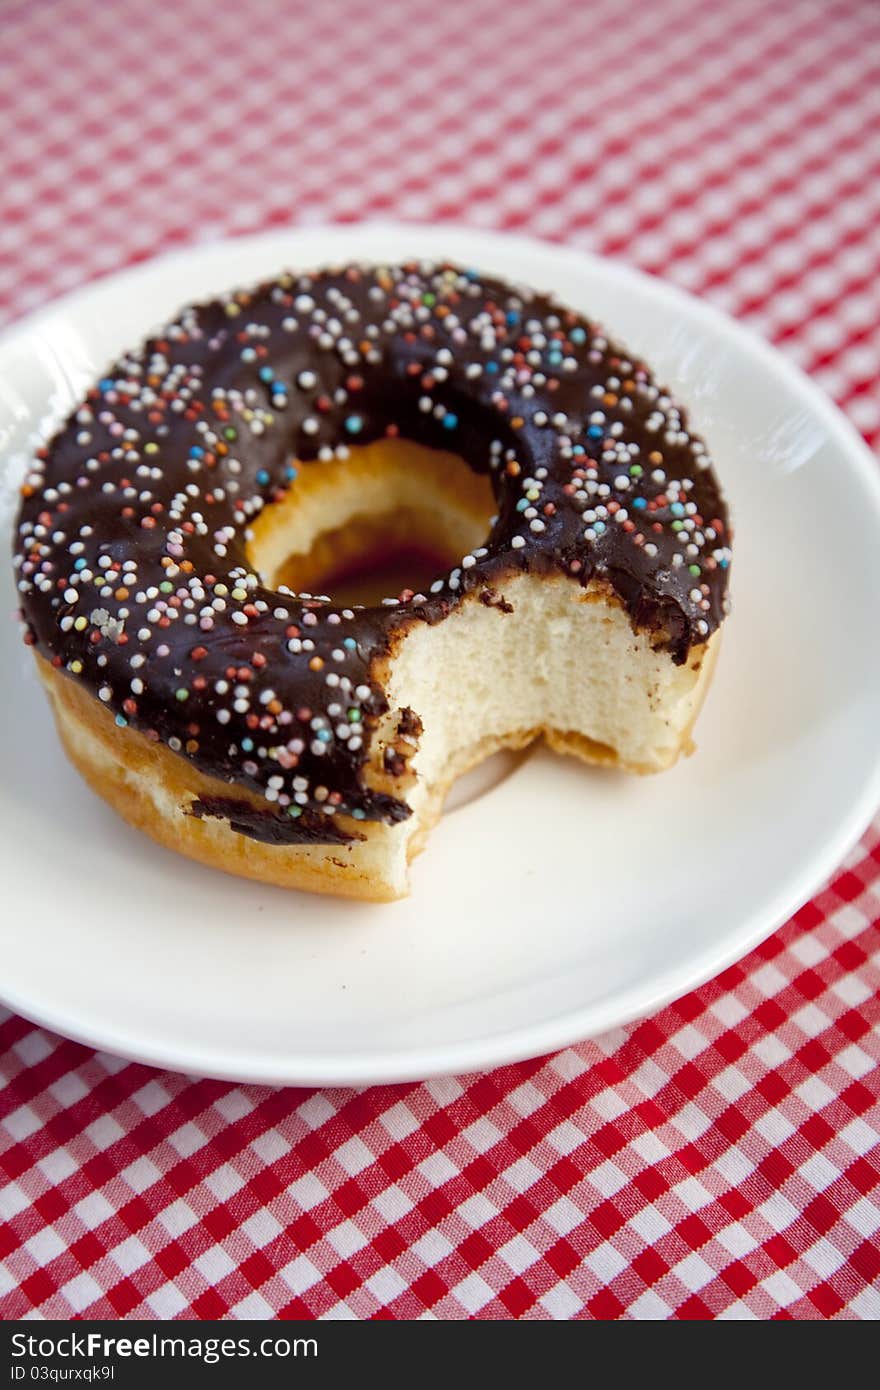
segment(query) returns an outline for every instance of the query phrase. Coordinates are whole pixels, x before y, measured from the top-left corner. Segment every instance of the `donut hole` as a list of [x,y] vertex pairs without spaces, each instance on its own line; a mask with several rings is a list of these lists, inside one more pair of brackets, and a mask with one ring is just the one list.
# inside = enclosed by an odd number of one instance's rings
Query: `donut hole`
[[372,606],[407,591],[424,594],[435,579],[448,573],[471,550],[481,544],[490,530],[495,501],[488,476],[474,472],[460,457],[402,440],[384,440],[352,449],[346,459],[298,464],[296,480],[282,499],[268,504],[253,524],[247,558],[268,587],[326,596],[338,604]]
[[341,527],[317,536],[307,554],[288,556],[275,581],[295,592],[319,593],[331,597],[336,605],[369,606],[379,604],[384,597],[398,596],[402,591],[425,592],[437,577],[450,569],[456,556],[431,536],[420,538],[426,519],[408,507],[380,515],[357,515]]

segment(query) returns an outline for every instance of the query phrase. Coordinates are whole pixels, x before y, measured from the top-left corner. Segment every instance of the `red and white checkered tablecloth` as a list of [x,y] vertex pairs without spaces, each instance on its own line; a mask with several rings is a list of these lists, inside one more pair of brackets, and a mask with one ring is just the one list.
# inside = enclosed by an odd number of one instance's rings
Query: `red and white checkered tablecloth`
[[[654,1318],[878,1318],[880,1305],[880,824],[815,899],[748,959],[654,1018],[558,1054],[491,1073],[369,1090],[275,1091],[164,1074],[64,1041],[16,1017],[0,1013],[0,1313],[3,1317]],[[172,5],[0,0],[0,306],[10,319],[95,276],[177,245],[268,226],[387,215],[521,230],[621,257],[666,276],[748,321],[815,376],[875,446],[880,442],[880,4],[866,0],[653,0],[626,8],[613,0],[444,0],[422,5],[351,0],[316,6],[292,0],[178,0]]]

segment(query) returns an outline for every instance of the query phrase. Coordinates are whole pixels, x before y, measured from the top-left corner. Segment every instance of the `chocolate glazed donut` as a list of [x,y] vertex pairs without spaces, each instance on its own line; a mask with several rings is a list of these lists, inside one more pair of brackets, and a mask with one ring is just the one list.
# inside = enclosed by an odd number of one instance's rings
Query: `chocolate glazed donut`
[[[704,443],[689,430],[684,412],[640,365],[584,318],[545,297],[451,265],[406,264],[394,267],[348,267],[278,280],[184,310],[177,320],[109,370],[31,466],[24,484],[15,557],[26,637],[49,668],[99,704],[119,729],[137,731],[227,790],[192,798],[189,816],[222,819],[237,834],[273,845],[347,845],[375,821],[389,825],[408,817],[407,769],[421,712],[405,711],[383,753],[384,776],[366,776],[371,740],[391,713],[381,673],[406,631],[444,623],[476,594],[505,620],[506,588],[524,575],[602,592],[655,651],[677,667],[705,648],[725,615],[730,541],[725,505]],[[422,594],[407,590],[375,607],[349,608],[268,584],[253,565],[254,540],[272,510],[296,507],[298,476],[313,468],[344,469],[368,445],[397,440],[421,446],[406,465],[416,475],[428,450],[454,454],[490,482],[497,510],[486,536]]]

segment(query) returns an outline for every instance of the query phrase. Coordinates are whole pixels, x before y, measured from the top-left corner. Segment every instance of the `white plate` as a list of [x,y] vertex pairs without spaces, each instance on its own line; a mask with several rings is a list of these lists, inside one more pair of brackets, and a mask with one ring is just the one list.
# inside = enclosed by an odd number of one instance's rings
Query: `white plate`
[[[880,798],[880,642],[880,469],[855,431],[808,381],[768,347],[706,305],[624,266],[537,242],[471,230],[368,225],[277,232],[187,251],[105,280],[39,313],[0,339],[0,442],[5,456],[4,523],[8,528],[29,435],[57,420],[110,360],[187,300],[291,268],[356,258],[447,257],[547,289],[607,324],[680,394],[712,447],[735,520],[732,613],[716,678],[697,728],[698,754],[657,779],[630,779],[536,752],[484,797],[448,812],[413,869],[412,898],[387,907],[300,895],[225,877],[164,851],[123,824],[78,780],[61,753],[26,650],[11,622],[3,623],[0,830],[2,998],[13,1009],[69,1036],[136,1059],[194,1073],[271,1083],[364,1084],[482,1068],[551,1050],[643,1015],[706,980],[757,944],[817,889],[861,833]],[[15,606],[8,565],[3,562],[4,612]]]

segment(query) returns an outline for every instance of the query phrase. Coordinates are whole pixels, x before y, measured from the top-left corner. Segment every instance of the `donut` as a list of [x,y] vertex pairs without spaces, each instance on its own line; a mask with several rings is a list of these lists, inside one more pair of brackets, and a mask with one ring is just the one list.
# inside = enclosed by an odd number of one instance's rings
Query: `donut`
[[[418,262],[379,266],[349,265],[275,280],[190,307],[107,371],[27,469],[14,548],[24,639],[32,646],[66,752],[92,788],[132,824],[168,847],[226,871],[285,886],[382,901],[408,892],[408,868],[457,776],[499,748],[523,747],[541,735],[557,752],[643,774],[667,768],[692,747],[691,730],[711,676],[727,606],[731,538],[728,514],[707,447],[647,367],[585,318],[546,295],[455,265]],[[390,536],[409,538],[447,557],[435,577],[373,603],[355,605],[315,591],[311,576]]]

